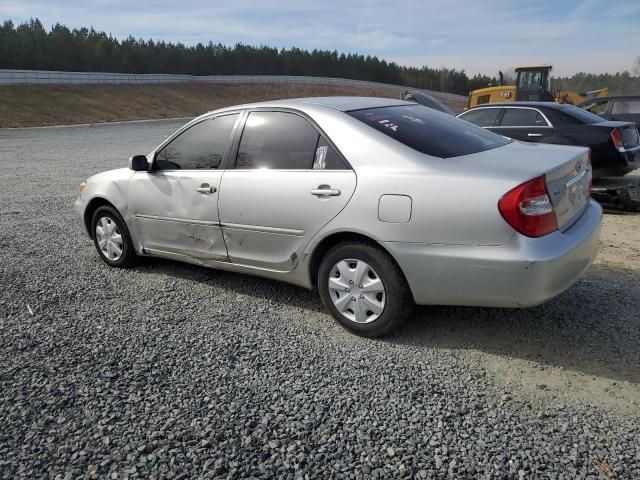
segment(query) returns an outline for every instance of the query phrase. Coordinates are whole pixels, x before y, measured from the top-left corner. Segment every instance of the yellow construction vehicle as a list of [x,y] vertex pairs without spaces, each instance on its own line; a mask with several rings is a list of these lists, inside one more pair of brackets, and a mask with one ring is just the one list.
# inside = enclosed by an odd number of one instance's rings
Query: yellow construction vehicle
[[552,69],[551,65],[516,67],[516,85],[512,86],[503,85],[503,74],[499,71],[500,82],[498,86],[490,86],[470,92],[467,104],[467,109],[481,104],[511,101],[554,101],[558,103],[567,103],[576,105],[591,98],[608,96],[608,89],[604,88],[589,92],[581,93],[559,90],[552,92],[551,87],[551,78],[550,73]]

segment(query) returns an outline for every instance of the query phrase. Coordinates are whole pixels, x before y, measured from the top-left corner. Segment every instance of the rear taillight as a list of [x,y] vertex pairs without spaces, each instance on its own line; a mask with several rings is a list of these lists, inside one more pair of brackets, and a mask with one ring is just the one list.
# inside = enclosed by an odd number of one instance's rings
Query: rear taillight
[[518,186],[507,193],[500,199],[498,206],[500,213],[511,226],[520,233],[529,237],[540,237],[556,231],[558,228],[556,215],[548,193],[544,176],[540,176]]
[[618,149],[624,149],[624,144],[620,130],[616,128],[611,131],[611,138],[615,147]]

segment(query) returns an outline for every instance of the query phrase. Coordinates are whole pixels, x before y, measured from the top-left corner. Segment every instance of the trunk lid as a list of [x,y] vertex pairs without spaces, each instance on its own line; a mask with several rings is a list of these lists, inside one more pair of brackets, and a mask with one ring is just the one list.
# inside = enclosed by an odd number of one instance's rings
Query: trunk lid
[[567,162],[555,169],[546,173],[546,180],[548,192],[557,217],[558,226],[561,231],[570,227],[582,214],[589,202],[592,173],[588,150],[571,157]]
[[508,145],[471,155],[456,158],[453,168],[466,170],[471,175],[488,176],[503,185],[504,193],[519,184],[541,175],[545,175],[548,192],[557,217],[558,228],[562,231],[570,227],[584,211],[589,201],[589,187],[592,175],[591,165],[589,159],[589,149],[585,147],[563,146],[548,144],[513,141]]

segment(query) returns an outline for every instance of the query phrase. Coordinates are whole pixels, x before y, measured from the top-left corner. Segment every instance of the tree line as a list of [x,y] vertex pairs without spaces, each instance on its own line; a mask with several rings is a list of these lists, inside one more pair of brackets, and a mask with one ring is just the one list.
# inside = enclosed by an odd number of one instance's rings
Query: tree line
[[257,47],[239,44],[232,47],[212,42],[190,46],[162,41],[136,39],[132,35],[120,41],[107,33],[90,28],[71,29],[57,23],[48,32],[37,18],[18,25],[6,20],[0,28],[0,68],[133,73],[162,73],[204,75],[293,75],[335,77],[404,85],[465,95],[472,89],[481,87],[492,81],[490,77],[478,75],[469,79],[464,71],[444,68],[408,68],[371,56],[322,50],[307,51],[299,48],[281,49],[264,46]]
[[[255,47],[238,43],[232,47],[212,42],[187,46],[181,43],[138,39],[131,36],[120,41],[107,33],[90,28],[69,28],[58,23],[47,31],[37,18],[17,25],[7,19],[0,28],[0,68],[17,69],[133,73],[162,73],[204,75],[292,75],[337,77],[394,84],[467,95],[470,90],[497,83],[497,79],[484,75],[468,76],[463,70],[423,67],[406,67],[371,56],[366,56],[355,53],[344,54],[336,51],[316,50],[310,51],[297,48],[281,49],[264,46]],[[628,88],[636,88],[638,78],[625,73],[603,79],[613,93],[619,93],[618,84]],[[579,74],[569,79],[561,79],[563,88],[575,81],[585,90],[599,88],[600,77],[587,74]]]
[[562,90],[569,90],[581,93],[596,90],[601,88],[608,87],[609,91],[609,95],[640,95],[640,76],[634,76],[627,71],[610,74],[602,74],[578,73],[570,77],[557,77],[552,79],[552,89],[558,88]]

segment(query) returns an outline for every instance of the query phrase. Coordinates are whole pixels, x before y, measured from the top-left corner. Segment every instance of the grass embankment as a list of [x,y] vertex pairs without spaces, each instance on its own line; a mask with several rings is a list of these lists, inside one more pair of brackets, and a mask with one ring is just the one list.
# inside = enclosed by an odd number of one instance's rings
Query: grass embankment
[[[231,105],[264,100],[311,96],[354,95],[398,98],[400,91],[395,89],[344,87],[340,86],[289,84],[202,84],[187,83],[181,84],[147,85],[90,85],[64,86],[40,85],[0,86],[0,128],[89,123],[130,120],[196,116],[207,111]],[[460,109],[459,105],[450,105],[455,109]]]

